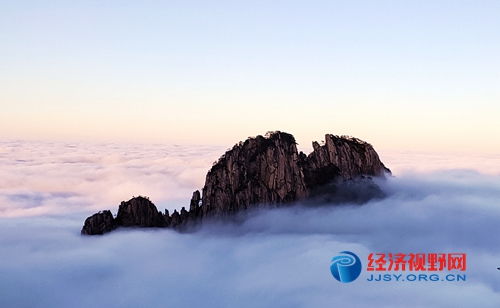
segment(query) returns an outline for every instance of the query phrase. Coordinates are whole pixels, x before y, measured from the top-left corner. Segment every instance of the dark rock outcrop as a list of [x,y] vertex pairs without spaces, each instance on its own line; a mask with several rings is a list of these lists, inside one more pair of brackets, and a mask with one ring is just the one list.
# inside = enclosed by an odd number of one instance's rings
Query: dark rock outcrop
[[109,210],[105,210],[92,215],[85,220],[84,225],[81,231],[81,234],[86,235],[100,235],[111,231],[115,229],[116,225],[112,214]]
[[332,179],[352,180],[364,176],[384,176],[384,173],[391,173],[380,160],[374,148],[369,144],[356,138],[348,137],[344,136],[340,137],[328,134],[325,137],[324,145],[320,145],[316,142],[313,142],[313,152],[306,157],[302,154],[302,158],[304,174],[306,184],[310,190],[316,189],[332,181]]
[[126,202],[121,202],[116,219],[115,219],[117,226],[130,227],[165,227],[165,220],[163,214],[157,210],[156,206],[146,197],[138,196],[140,197],[135,197]]
[[[355,138],[342,136],[326,135],[324,145],[313,141],[313,152],[308,155],[297,151],[296,142],[292,135],[282,132],[274,132],[252,138],[237,144],[217,161],[208,172],[202,194],[198,191],[193,192],[188,212],[183,206],[180,213],[175,209],[171,216],[167,210],[162,215],[148,198],[138,197],[121,203],[117,217],[113,220],[110,212],[104,217],[94,215],[86,219],[82,234],[100,234],[108,232],[117,227],[167,227],[182,230],[205,219],[226,217],[245,210],[261,206],[276,206],[313,197],[324,196],[323,200],[362,201],[369,197],[368,193],[358,197],[355,181],[360,178],[364,182],[369,181],[369,189],[377,192],[376,186],[369,178],[373,176],[383,176],[390,172],[379,159],[378,155],[370,144]],[[110,214],[112,224],[103,226],[102,220],[110,221]]]
[[165,215],[158,211],[155,205],[146,197],[138,196],[140,197],[134,197],[126,202],[121,202],[116,218],[113,217],[112,213],[108,210],[97,213],[87,218],[81,231],[81,234],[88,235],[97,235],[106,233],[111,231],[118,227],[167,227],[170,221],[167,210]]

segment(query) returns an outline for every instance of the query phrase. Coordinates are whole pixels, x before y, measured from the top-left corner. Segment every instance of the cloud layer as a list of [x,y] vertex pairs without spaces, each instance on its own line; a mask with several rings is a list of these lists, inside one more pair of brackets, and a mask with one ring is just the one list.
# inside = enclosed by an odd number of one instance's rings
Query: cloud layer
[[0,217],[31,216],[81,212],[90,213],[105,208],[115,208],[121,200],[128,200],[134,195],[148,195],[159,207],[172,209],[187,204],[193,190],[202,187],[207,169],[223,150],[219,147],[209,146],[151,145],[97,144],[80,144],[37,142],[12,142],[0,142]]
[[[79,232],[86,213],[104,208],[115,208],[119,201],[145,190],[159,206],[175,207],[186,200],[193,188],[201,187],[206,169],[220,153],[220,147],[123,146],[105,145],[86,147],[39,143],[3,143],[0,153],[3,176],[0,181],[1,214],[0,229],[0,307],[79,307],[98,306],[121,307],[328,307],[343,304],[358,307],[382,306],[387,307],[498,307],[500,303],[500,270],[500,239],[497,235],[500,230],[500,176],[484,174],[469,170],[445,170],[428,173],[403,173],[380,184],[389,197],[360,206],[352,205],[311,207],[303,205],[252,213],[243,224],[209,224],[196,233],[181,234],[168,230],[121,230],[102,237],[80,237]],[[457,282],[371,283],[366,281],[366,272],[352,284],[341,284],[332,278],[328,268],[331,257],[344,250],[354,251],[364,261],[369,252],[466,252],[468,256],[467,282]]]

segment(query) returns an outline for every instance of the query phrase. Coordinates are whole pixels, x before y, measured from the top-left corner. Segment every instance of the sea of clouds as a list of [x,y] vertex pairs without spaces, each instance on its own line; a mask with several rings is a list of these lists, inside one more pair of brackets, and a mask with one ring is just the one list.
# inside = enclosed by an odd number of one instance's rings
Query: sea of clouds
[[[187,205],[192,191],[202,187],[206,171],[225,149],[211,146],[93,144],[5,141],[0,144],[0,307],[329,307],[344,305],[352,307],[500,307],[500,211],[500,179],[497,156],[471,158],[405,153],[384,153],[381,158],[394,172],[395,176],[379,183],[388,198],[369,202],[361,206],[350,204],[313,207],[299,204],[292,207],[254,212],[241,224],[211,224],[194,233],[181,234],[170,230],[120,230],[101,237],[81,237],[80,231],[84,218],[98,210],[109,209],[116,213],[119,202],[138,194],[149,196],[159,209],[172,209]],[[354,251],[364,263],[369,252],[466,252],[467,256],[467,282],[368,282],[365,270],[356,281],[346,284],[335,281],[329,271],[330,259],[343,250]]]

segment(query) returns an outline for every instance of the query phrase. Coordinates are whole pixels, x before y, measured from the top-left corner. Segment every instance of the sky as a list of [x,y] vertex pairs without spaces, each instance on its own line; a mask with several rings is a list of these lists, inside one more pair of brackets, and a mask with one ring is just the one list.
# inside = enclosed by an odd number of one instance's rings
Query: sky
[[4,140],[41,140],[232,145],[239,140],[271,130],[283,130],[295,135],[300,144],[308,146],[312,140],[321,140],[325,133],[352,135],[368,141],[383,150],[466,152],[492,155],[500,151],[498,116],[500,112],[500,1],[439,1],[65,1],[0,1],[0,137]]

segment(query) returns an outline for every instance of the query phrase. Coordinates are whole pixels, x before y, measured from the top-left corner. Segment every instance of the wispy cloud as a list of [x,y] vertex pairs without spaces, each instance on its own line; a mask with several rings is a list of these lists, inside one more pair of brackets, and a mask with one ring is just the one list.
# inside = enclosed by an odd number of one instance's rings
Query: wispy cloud
[[28,216],[83,212],[88,213],[105,208],[115,208],[121,200],[127,200],[134,195],[146,195],[156,202],[159,207],[172,209],[187,204],[193,190],[201,188],[208,168],[223,150],[219,147],[208,146],[144,145],[93,144],[80,144],[33,142],[1,142],[0,147],[0,216]]

